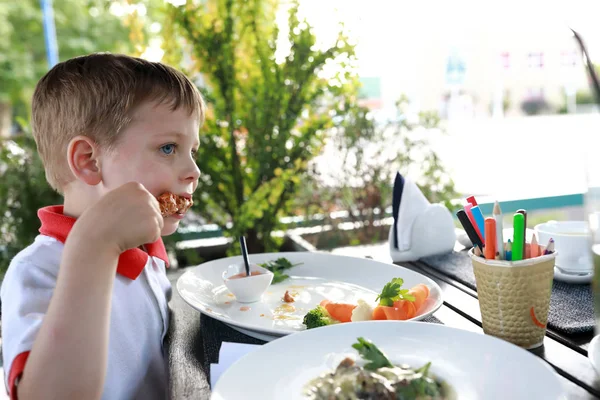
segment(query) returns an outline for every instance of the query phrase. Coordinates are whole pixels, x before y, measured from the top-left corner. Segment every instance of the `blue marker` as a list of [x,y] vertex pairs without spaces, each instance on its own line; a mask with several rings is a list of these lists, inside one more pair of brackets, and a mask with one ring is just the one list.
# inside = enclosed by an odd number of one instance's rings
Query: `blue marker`
[[506,257],[504,258],[508,261],[512,261],[512,243],[510,239],[508,239],[506,253]]
[[484,217],[479,207],[480,206],[473,206],[471,209],[472,214],[477,225],[483,237],[483,241],[485,242],[485,224]]

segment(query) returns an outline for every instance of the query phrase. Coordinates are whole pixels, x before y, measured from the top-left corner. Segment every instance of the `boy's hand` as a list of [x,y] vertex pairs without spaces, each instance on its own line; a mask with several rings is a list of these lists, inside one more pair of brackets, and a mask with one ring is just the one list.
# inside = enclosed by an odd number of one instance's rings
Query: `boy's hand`
[[81,236],[96,243],[105,244],[110,248],[115,248],[119,254],[129,249],[138,247],[144,244],[156,241],[160,236],[164,221],[161,215],[158,201],[140,183],[130,182],[108,193],[95,204],[82,214],[73,228]]

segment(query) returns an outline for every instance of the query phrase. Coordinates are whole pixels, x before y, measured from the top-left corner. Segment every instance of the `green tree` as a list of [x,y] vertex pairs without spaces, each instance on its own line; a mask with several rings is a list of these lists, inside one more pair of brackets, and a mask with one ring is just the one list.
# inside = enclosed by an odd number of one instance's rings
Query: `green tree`
[[37,214],[39,208],[52,204],[60,204],[62,200],[61,196],[50,188],[45,178],[44,170],[41,160],[37,154],[34,138],[26,132],[13,140],[0,140],[0,266],[0,280],[10,261],[18,252],[33,242],[40,226]]
[[[15,106],[20,116],[26,117],[27,104],[37,81],[48,70],[40,0],[0,1],[0,132],[7,127],[2,125],[2,121],[12,122],[11,115]],[[77,56],[99,51],[106,51],[130,53],[134,48],[129,37],[130,31],[125,16],[129,15],[126,1],[94,0],[54,0],[54,13],[60,61]],[[115,15],[120,9],[126,15]]]
[[355,93],[355,76],[351,67],[354,56],[353,46],[349,44],[341,29],[336,41],[331,47],[321,50],[309,24],[298,17],[298,3],[291,3],[289,10],[287,43],[290,47],[287,56],[281,45],[279,28],[274,22],[280,2],[264,0],[210,0],[203,2],[188,2],[184,7],[171,7],[172,25],[185,41],[192,55],[189,73],[200,73],[209,110],[201,135],[201,144],[197,160],[202,173],[197,194],[195,210],[224,227],[230,227],[225,232],[234,237],[245,235],[251,252],[274,251],[280,244],[270,233],[279,226],[279,217],[289,212],[302,175],[308,163],[320,151],[333,118],[344,109],[346,101],[352,101]]
[[327,170],[318,169],[303,186],[322,188],[318,197],[305,192],[300,198],[302,202],[306,201],[307,195],[312,197],[313,204],[317,205],[324,198],[329,199],[328,206],[335,204],[336,209],[348,211],[350,220],[365,224],[360,234],[360,242],[387,240],[387,229],[379,229],[377,221],[383,218],[385,210],[392,205],[393,180],[397,172],[415,181],[427,199],[433,203],[442,203],[452,211],[454,207],[451,202],[458,197],[453,182],[436,153],[429,144],[428,133],[439,129],[439,117],[434,112],[422,112],[415,116],[407,114],[408,99],[403,95],[397,104],[397,116],[384,122],[375,120],[368,109],[355,105],[351,106],[346,117],[333,132],[331,139],[333,152],[329,153],[329,157],[339,161],[333,166],[326,166]]

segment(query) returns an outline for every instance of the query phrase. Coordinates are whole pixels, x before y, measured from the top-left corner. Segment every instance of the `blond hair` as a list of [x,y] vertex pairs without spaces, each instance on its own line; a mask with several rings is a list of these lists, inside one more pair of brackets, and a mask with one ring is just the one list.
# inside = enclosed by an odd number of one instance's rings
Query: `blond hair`
[[74,58],[58,64],[49,71],[37,84],[32,101],[32,129],[39,153],[43,162],[48,182],[56,190],[61,192],[65,185],[74,179],[69,167],[66,153],[69,142],[78,135],[86,135],[102,148],[111,149],[117,142],[122,132],[131,122],[133,110],[141,104],[150,101],[160,104],[168,104],[173,111],[183,107],[191,114],[195,114],[202,123],[205,110],[202,98],[194,84],[182,73],[173,68],[163,64],[129,56],[105,53],[99,53]]

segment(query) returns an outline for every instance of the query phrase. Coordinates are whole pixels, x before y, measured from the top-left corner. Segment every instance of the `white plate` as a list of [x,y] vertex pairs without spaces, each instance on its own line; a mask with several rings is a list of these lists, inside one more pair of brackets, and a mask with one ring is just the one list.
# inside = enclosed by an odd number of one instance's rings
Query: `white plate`
[[[387,321],[370,321],[335,325],[306,331],[271,342],[244,356],[227,370],[219,379],[212,393],[211,400],[302,399],[302,389],[308,381],[333,368],[347,355],[356,356],[356,351],[350,347],[359,336],[373,341],[394,363],[405,363],[418,368],[431,360],[431,373],[450,384],[459,399],[504,399],[519,400],[542,399],[548,400],[565,399],[561,383],[552,368],[536,356],[512,344],[490,336],[430,323]],[[256,373],[258,367],[261,373]]]
[[587,273],[576,274],[566,273],[558,268],[554,267],[554,277],[556,280],[574,284],[581,284],[590,283],[592,280],[594,274],[593,270]]
[[589,345],[588,350],[588,357],[597,374],[600,376],[600,335],[596,335],[592,340]]
[[[177,289],[182,298],[191,306],[203,313],[228,324],[242,332],[263,340],[271,340],[277,337],[304,330],[302,319],[306,312],[317,305],[324,299],[353,302],[360,298],[373,301],[385,284],[395,277],[404,279],[404,288],[410,288],[422,282],[430,288],[430,297],[414,319],[421,319],[434,313],[443,303],[441,289],[434,281],[414,271],[398,266],[364,258],[349,257],[315,252],[291,252],[287,253],[267,253],[250,255],[250,262],[261,263],[285,257],[294,264],[302,263],[288,270],[291,278],[280,283],[272,285],[264,295],[261,302],[246,304],[239,304],[223,284],[221,274],[229,265],[242,262],[241,256],[227,258],[211,261],[189,269],[177,280]],[[286,290],[296,291],[295,302],[291,303],[292,309],[282,305],[281,299]]]

